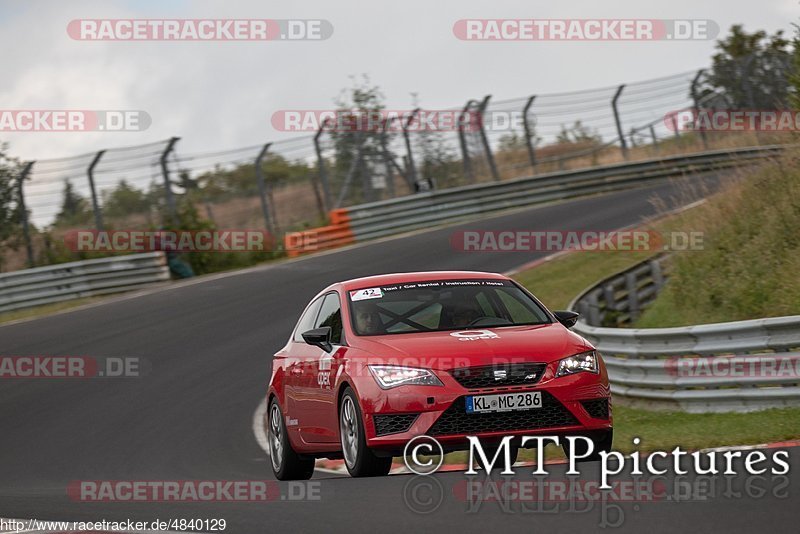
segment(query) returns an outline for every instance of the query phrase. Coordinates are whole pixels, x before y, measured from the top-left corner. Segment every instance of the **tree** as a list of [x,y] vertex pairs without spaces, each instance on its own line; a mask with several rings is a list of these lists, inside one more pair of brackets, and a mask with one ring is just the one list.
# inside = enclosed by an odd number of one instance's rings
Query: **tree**
[[92,216],[87,200],[74,191],[71,183],[68,179],[64,181],[64,188],[62,196],[62,204],[61,209],[56,218],[54,224],[57,226],[71,226],[84,225],[88,223],[92,220]]
[[790,89],[791,93],[789,98],[791,107],[796,110],[800,110],[800,25],[794,24],[795,34],[792,40],[793,48],[791,58],[791,68],[789,77]]
[[144,192],[128,184],[126,180],[122,179],[113,191],[104,193],[103,208],[106,214],[110,217],[120,217],[136,213],[141,213],[148,209],[148,201]]
[[[222,200],[228,197],[237,196],[251,196],[259,194],[254,163],[244,163],[228,169],[218,166],[213,170],[202,173],[195,179],[189,180],[187,189],[186,182],[182,182],[187,191],[198,190],[202,197],[211,200]],[[268,152],[262,163],[265,181],[273,187],[289,183],[308,179],[311,168],[303,161],[291,161],[278,154]]]
[[576,120],[572,127],[568,128],[562,125],[560,133],[557,136],[557,144],[561,145],[570,144],[584,145],[591,146],[602,144],[602,138],[599,133],[584,125],[580,120]]
[[[513,152],[526,149],[527,147],[524,134],[518,134],[515,132],[503,135],[499,138],[498,145],[499,151]],[[542,139],[534,134],[531,139],[533,146],[537,145]]]
[[[337,107],[337,120],[328,130],[333,141],[334,148],[333,175],[334,186],[342,187],[344,179],[353,167],[360,150],[362,166],[354,168],[355,172],[368,173],[368,162],[383,161],[382,138],[383,134],[379,118],[383,116],[385,96],[377,85],[372,85],[367,75],[362,75],[361,81],[352,76],[353,84],[349,89],[343,89],[334,101]],[[391,133],[383,140],[388,146],[391,142]]]
[[0,245],[5,244],[15,249],[18,241],[14,238],[19,236],[19,231],[20,216],[18,198],[17,180],[22,167],[18,160],[11,158],[7,155],[7,144],[0,144]]
[[712,67],[709,73],[705,76],[698,95],[704,107],[711,107],[710,101],[720,102],[718,97],[723,97],[730,109],[779,109],[788,105],[789,89],[788,78],[791,64],[790,41],[783,37],[783,30],[771,35],[762,30],[751,33],[746,32],[741,25],[734,25],[726,39],[717,41],[716,48],[717,52],[712,59]]

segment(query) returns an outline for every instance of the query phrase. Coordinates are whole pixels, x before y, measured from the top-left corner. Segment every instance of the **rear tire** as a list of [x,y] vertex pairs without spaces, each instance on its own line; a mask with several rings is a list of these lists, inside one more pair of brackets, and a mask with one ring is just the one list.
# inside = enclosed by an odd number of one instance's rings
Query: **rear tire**
[[350,387],[346,387],[339,408],[339,418],[340,440],[346,467],[351,477],[363,477],[384,476],[388,474],[391,468],[392,457],[378,457],[367,447],[362,414],[355,393]]
[[[613,433],[613,428],[593,435],[585,436],[592,440],[594,445],[592,454],[587,457],[577,459],[577,463],[597,461],[600,460],[600,452],[610,452],[612,449]],[[584,455],[587,449],[586,445],[581,441],[575,441],[577,455]],[[568,459],[570,456],[570,451],[569,442],[565,441],[562,444],[562,448]]]
[[270,452],[270,461],[274,475],[280,481],[292,480],[308,480],[313,475],[315,462],[314,458],[298,455],[290,444],[282,411],[277,401],[274,397],[270,402],[268,422],[268,440]]

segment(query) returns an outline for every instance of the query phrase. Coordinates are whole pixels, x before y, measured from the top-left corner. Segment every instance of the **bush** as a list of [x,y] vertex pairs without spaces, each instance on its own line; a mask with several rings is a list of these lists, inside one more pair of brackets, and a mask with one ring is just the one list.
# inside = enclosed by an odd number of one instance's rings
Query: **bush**
[[636,326],[671,326],[740,320],[800,313],[800,152],[794,151],[755,171],[749,171],[702,206],[692,211],[689,220],[693,231],[704,231],[704,248],[700,251],[686,251],[672,255],[673,269],[667,285],[652,307],[642,317]]

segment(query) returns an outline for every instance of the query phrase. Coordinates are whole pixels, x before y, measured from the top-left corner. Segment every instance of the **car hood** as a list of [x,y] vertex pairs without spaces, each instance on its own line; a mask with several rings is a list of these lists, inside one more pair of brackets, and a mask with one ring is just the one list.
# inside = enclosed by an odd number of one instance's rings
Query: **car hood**
[[366,352],[371,361],[443,370],[461,367],[526,362],[551,362],[592,348],[582,337],[570,331],[558,322],[544,325],[476,329],[452,331],[426,332],[360,337],[353,345]]

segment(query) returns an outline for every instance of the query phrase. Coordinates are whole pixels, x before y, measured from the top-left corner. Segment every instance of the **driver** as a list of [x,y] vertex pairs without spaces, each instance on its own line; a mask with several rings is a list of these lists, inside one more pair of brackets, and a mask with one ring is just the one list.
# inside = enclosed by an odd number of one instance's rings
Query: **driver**
[[483,316],[478,309],[467,304],[461,303],[454,307],[452,314],[452,325],[459,328],[469,326],[474,321]]
[[355,322],[358,333],[363,334],[378,334],[383,332],[383,324],[381,320],[378,307],[372,303],[365,302],[358,305],[355,310]]

